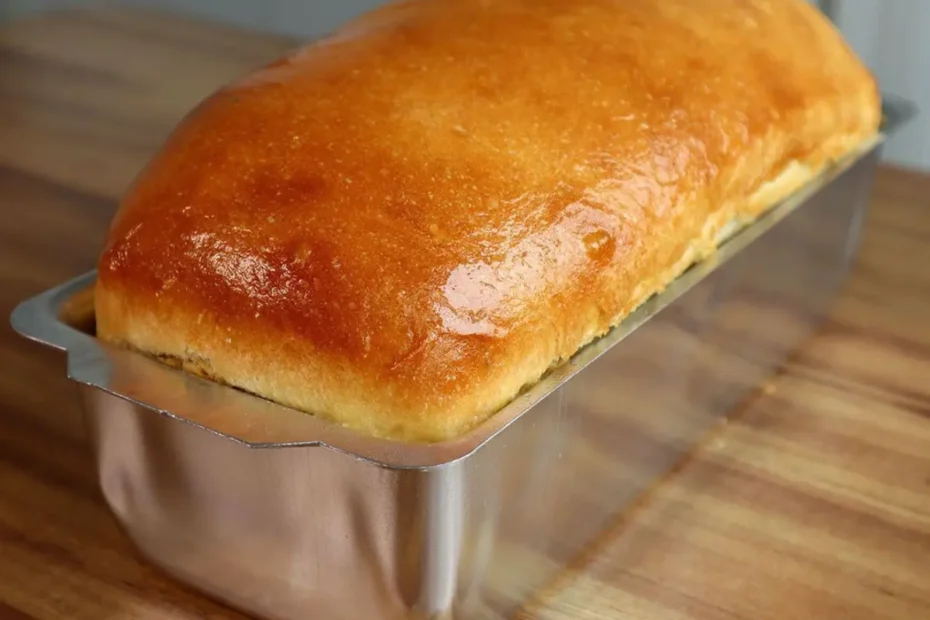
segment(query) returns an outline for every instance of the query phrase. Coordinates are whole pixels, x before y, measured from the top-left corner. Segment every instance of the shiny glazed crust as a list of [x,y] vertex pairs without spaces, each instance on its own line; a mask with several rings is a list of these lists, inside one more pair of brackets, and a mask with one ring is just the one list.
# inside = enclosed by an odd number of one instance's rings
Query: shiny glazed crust
[[157,356],[211,378],[375,435],[411,441],[437,441],[459,435],[486,419],[544,373],[616,324],[690,265],[713,251],[721,227],[735,220],[750,220],[876,133],[881,116],[876,83],[826,20],[803,0],[419,0],[382,9],[214,94],[183,121],[127,193],[112,225],[99,265],[96,305],[99,337]]

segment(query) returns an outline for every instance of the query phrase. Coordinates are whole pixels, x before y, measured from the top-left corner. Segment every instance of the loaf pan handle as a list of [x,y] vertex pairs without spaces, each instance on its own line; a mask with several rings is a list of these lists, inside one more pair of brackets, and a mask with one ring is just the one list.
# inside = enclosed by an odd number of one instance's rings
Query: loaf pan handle
[[[90,290],[96,278],[96,272],[92,271],[40,294],[19,304],[14,310],[10,319],[12,328],[23,337],[61,351],[73,352],[93,342],[90,336],[72,327],[60,319],[63,310],[80,298],[80,292]],[[88,293],[88,302],[93,303]]]

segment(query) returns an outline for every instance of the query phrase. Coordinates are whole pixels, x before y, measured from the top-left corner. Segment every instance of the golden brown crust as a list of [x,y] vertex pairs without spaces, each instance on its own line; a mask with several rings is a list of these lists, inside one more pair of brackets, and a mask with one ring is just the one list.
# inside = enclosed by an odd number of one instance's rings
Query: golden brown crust
[[751,218],[876,132],[881,112],[875,83],[828,22],[803,0],[495,0],[421,0],[383,9],[213,95],[183,122],[127,194],[112,226],[99,266],[97,317],[100,337],[184,362],[186,368],[364,431],[409,440],[439,440],[459,434],[486,418],[549,368],[604,332],[710,250],[721,227],[735,218]]

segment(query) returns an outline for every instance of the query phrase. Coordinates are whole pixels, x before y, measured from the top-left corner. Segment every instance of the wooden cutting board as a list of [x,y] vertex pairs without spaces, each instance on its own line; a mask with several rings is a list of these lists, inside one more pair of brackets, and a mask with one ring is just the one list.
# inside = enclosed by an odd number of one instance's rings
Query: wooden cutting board
[[[885,168],[880,175],[859,261],[829,322],[762,395],[712,439],[694,459],[652,493],[572,571],[565,572],[519,615],[523,619],[633,618],[670,620],[930,618],[930,177]],[[91,268],[118,195],[182,115],[217,86],[291,48],[294,42],[160,14],[103,10],[49,14],[0,27],[0,313],[6,318],[16,302]],[[62,358],[15,336],[3,318],[0,341],[0,618],[66,620],[237,618],[243,617],[180,586],[138,559],[102,503],[72,386],[65,380]]]

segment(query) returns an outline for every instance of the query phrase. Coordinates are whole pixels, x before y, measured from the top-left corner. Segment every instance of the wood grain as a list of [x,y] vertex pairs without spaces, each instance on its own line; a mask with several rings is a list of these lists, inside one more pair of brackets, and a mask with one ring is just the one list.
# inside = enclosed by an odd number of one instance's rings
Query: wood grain
[[[880,175],[859,261],[828,324],[773,382],[771,392],[755,400],[682,469],[651,493],[623,522],[603,536],[582,565],[562,575],[521,613],[521,619],[647,618],[651,619],[886,618],[909,620],[930,617],[930,321],[930,178],[887,168]],[[16,302],[91,268],[117,196],[178,119],[212,88],[290,48],[292,42],[159,14],[109,10],[50,14],[1,27],[0,42],[0,314],[7,316]],[[4,320],[0,329],[0,559],[0,618],[54,620],[239,618],[243,617],[182,587],[139,560],[105,508],[98,491],[73,388],[65,381],[62,358],[15,336]]]

